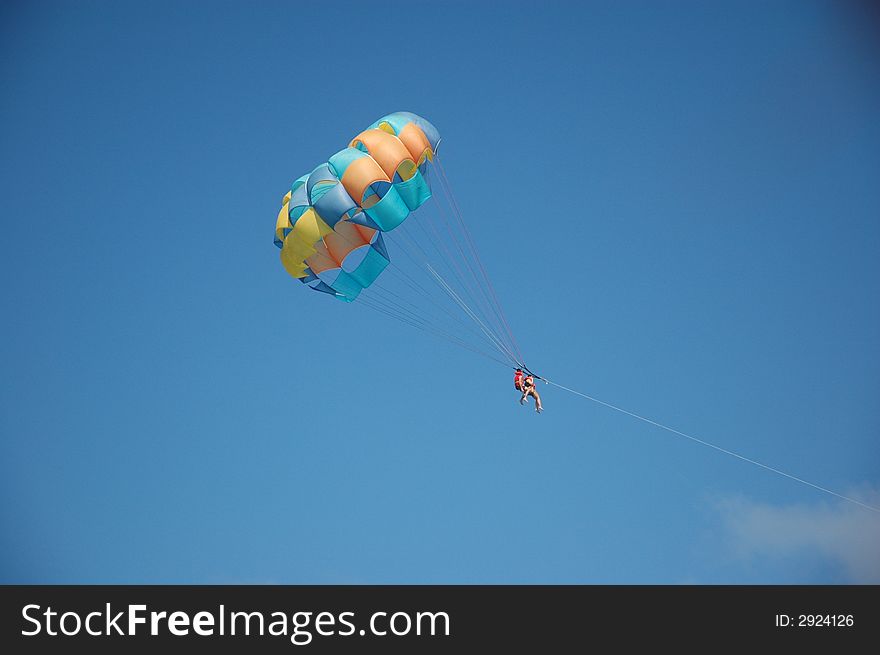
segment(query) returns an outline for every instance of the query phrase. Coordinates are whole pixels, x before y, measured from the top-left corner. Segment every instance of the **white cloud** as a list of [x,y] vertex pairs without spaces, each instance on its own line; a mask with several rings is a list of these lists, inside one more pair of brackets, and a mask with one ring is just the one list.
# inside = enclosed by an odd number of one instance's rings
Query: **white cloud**
[[[744,558],[775,556],[780,557],[807,554],[820,556],[839,566],[847,584],[880,584],[880,514],[846,501],[811,505],[775,506],[739,498],[720,501],[717,505],[736,552]],[[849,495],[855,499],[874,507],[880,506],[880,492],[871,490]]]

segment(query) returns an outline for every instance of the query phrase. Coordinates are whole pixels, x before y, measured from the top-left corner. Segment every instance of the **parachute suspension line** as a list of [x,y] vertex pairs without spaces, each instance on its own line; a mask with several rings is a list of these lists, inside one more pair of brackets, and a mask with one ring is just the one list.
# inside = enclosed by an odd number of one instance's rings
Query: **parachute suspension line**
[[[417,248],[422,252],[424,265],[430,272],[433,276],[435,280],[447,294],[451,298],[477,323],[486,336],[501,353],[515,364],[517,363],[515,358],[501,340],[479,319],[452,289],[439,273],[430,265],[424,250],[408,233],[401,231],[401,235],[414,243]],[[412,255],[406,250],[403,251],[418,265]]]
[[459,221],[474,258],[478,265],[504,326],[517,354],[522,359],[521,353],[497,295],[477,250],[467,224],[464,220],[439,157],[436,158],[436,166],[440,174],[441,184]]
[[[392,298],[395,305],[399,305],[402,309],[406,309],[421,319],[425,319],[429,320],[435,324],[439,324],[443,318],[425,308],[420,306],[415,302],[408,300],[391,289],[379,284],[377,281],[370,285],[369,290],[380,291],[386,296],[391,296],[385,299],[392,303]],[[420,315],[424,312],[424,316]]]
[[[460,285],[462,290],[468,297],[480,313],[483,319],[488,322],[488,315],[484,310],[477,302],[479,294],[474,293],[472,287],[465,283],[467,276],[463,271],[454,255],[448,248],[444,240],[440,239],[435,230],[432,222],[428,220],[422,221],[414,221],[426,238],[433,246],[439,257],[439,262],[444,263],[449,271],[453,274]],[[434,234],[433,240],[422,223],[426,223]],[[493,333],[498,337],[498,333],[493,327]],[[445,254],[441,253],[438,244],[443,250]],[[425,217],[429,216],[426,212]],[[411,239],[414,236],[410,234]]]
[[440,331],[426,327],[404,317],[377,304],[373,304],[374,299],[360,298],[358,304],[409,325],[426,333],[445,340],[457,346],[479,355],[508,368],[508,364],[494,356],[476,348],[454,337],[451,337]]
[[[452,261],[457,268],[458,265],[454,257],[447,255],[445,258],[440,251],[436,242],[432,240],[425,229],[422,225],[422,221],[415,221],[424,235],[426,240],[430,242],[438,256],[437,261],[445,265],[451,274],[455,276],[465,293],[467,293],[473,303],[473,299],[471,293],[466,286],[457,272],[452,267],[449,262]],[[421,254],[425,262],[432,260],[427,251],[422,245],[407,224],[400,226],[399,230],[402,237],[406,237],[410,243],[414,244]],[[445,243],[441,245],[445,248]]]
[[417,314],[398,304],[381,294],[377,290],[369,289],[365,289],[362,293],[366,299],[368,299],[385,307],[389,310],[406,317],[410,320],[427,326],[431,324],[428,321]]
[[[509,359],[516,365],[516,359],[504,345],[502,341],[495,336],[489,328],[475,315],[452,289],[439,273],[431,266],[426,257],[423,257],[423,265],[430,271],[437,283],[477,324],[493,346],[505,357]],[[403,243],[394,239],[392,241],[400,246],[402,251],[420,268],[422,267],[415,259],[414,255],[410,252],[408,248],[403,247]],[[424,249],[421,248],[417,242],[413,241],[411,235],[399,230],[400,235],[412,241],[419,250],[425,255]],[[389,233],[386,235],[390,238],[392,235]]]
[[387,315],[395,318],[407,324],[424,330],[425,325],[420,321],[414,319],[398,311],[377,299],[362,294],[358,300],[360,304],[364,304],[374,309],[378,310]]
[[759,467],[841,499],[855,504],[872,511],[880,513],[880,508],[869,505],[847,496],[843,495],[780,470],[690,435],[642,416],[547,379],[543,378],[546,382],[571,393],[580,396],[611,409],[652,425],[659,428],[729,455]]
[[[455,245],[470,274],[469,278],[465,273],[465,277],[471,280],[474,288],[478,289],[479,293],[472,294],[472,300],[474,307],[478,309],[486,322],[492,324],[493,331],[499,338],[506,333],[502,320],[497,310],[493,305],[486,288],[486,284],[480,280],[471,262],[473,257],[467,254],[461,244],[458,236],[446,214],[446,209],[438,199],[436,204],[440,209],[437,213],[441,218],[437,220],[442,223],[451,240]],[[505,340],[510,350],[515,353],[517,360],[523,360],[508,332]],[[452,205],[447,193],[446,200],[452,212]],[[445,241],[437,237],[440,242]],[[494,316],[494,321],[490,319]]]
[[[451,261],[455,268],[454,273],[461,286],[461,290],[466,293],[471,304],[488,325],[492,325],[492,332],[501,339],[504,333],[490,304],[485,300],[486,296],[485,291],[479,281],[474,275],[466,254],[462,250],[454,233],[449,230],[449,239],[442,238],[434,223],[439,222],[434,214],[443,215],[438,211],[439,197],[433,211],[425,211],[426,221],[416,221],[428,240],[434,244],[436,251],[438,243],[446,254],[445,258],[441,255],[440,261],[446,263],[448,268],[452,269],[447,263]],[[446,245],[448,240],[454,243],[465,266],[461,266],[451,247]],[[494,314],[496,318],[494,325],[492,319]],[[429,235],[425,224],[433,236]]]
[[435,332],[440,332],[463,343],[466,343],[465,339],[449,332],[446,325],[441,326],[435,318],[423,316],[418,313],[418,308],[414,311],[409,309],[402,304],[397,302],[392,298],[388,296],[389,291],[373,288],[377,286],[375,284],[362,292],[364,299],[368,299],[385,307],[387,310],[392,311]]
[[[374,282],[369,288],[364,290],[364,297],[380,303],[389,309],[407,317],[412,321],[416,321],[425,327],[445,334],[463,343],[468,343],[466,339],[450,332],[449,327],[441,322],[436,315],[421,315],[424,309],[405,299],[394,292]],[[453,317],[461,325],[481,339],[482,335],[473,330],[472,326],[463,322],[457,317]],[[409,305],[414,309],[409,309],[404,305]]]
[[[434,267],[430,267],[433,278],[447,294],[451,298],[469,315],[496,347],[503,351],[502,353],[512,361],[515,366],[521,366],[521,361],[513,352],[512,348],[508,346],[497,332],[485,323],[489,321],[482,320],[466,303],[459,294],[455,293],[453,288]],[[420,251],[424,265],[429,268],[430,260],[426,251],[414,236],[404,229],[405,224],[394,232],[405,238]],[[417,266],[419,265],[411,253],[406,249],[402,249]]]
[[[470,331],[474,332],[482,340],[485,335],[475,331],[471,325],[462,321],[462,319],[451,312],[442,304],[433,298],[432,294],[414,279],[402,268],[392,262],[389,270],[401,276],[403,280],[409,286],[420,291],[424,297],[459,324],[466,327]],[[396,235],[392,238],[392,235],[386,233],[386,237],[399,248],[414,265],[417,270],[422,270],[422,267],[408,248],[404,247],[403,243],[398,243]],[[403,231],[398,228],[398,234],[404,235]],[[433,280],[429,287],[434,289]],[[494,342],[489,343],[494,346]],[[443,298],[447,298],[444,294]]]
[[[482,340],[483,334],[479,332],[470,324],[465,322],[458,316],[453,313],[445,306],[432,297],[430,293],[407,273],[393,262],[391,264],[387,271],[405,284],[411,289],[417,292],[422,297],[427,300],[435,307],[441,311],[458,325],[464,328]],[[376,282],[372,286],[379,286]]]
[[[471,302],[475,306],[482,316],[484,327],[489,328],[486,324],[492,322],[487,318],[492,315],[492,311],[485,311],[482,307],[483,305],[491,310],[491,304],[487,302],[479,304],[480,294],[470,291],[471,287],[462,281],[468,279],[466,274],[462,272],[460,276],[449,263],[450,259],[459,271],[463,270],[458,267],[457,258],[451,255],[450,251],[446,247],[445,240],[438,237],[434,240],[431,239],[424,227],[421,220],[415,220],[413,221],[407,221],[402,224],[395,230],[395,234],[399,234],[407,238],[420,252],[425,262],[432,260],[427,251],[412,232],[415,228],[410,227],[410,222],[415,222],[425,237],[430,242],[438,256],[439,262],[445,265],[450,272],[454,275]],[[500,342],[505,342],[501,335],[504,330],[497,330],[493,327],[489,329],[495,339]],[[483,288],[478,279],[472,272],[473,277],[477,289]],[[505,349],[513,353],[514,349],[512,345],[505,344]],[[467,264],[467,257],[459,245],[458,248]],[[448,253],[445,258],[439,249],[438,244]],[[453,232],[449,231],[453,240],[458,244],[458,240]],[[435,229],[430,221],[426,221],[429,227],[437,234]],[[430,214],[424,213],[424,207],[423,212],[419,212],[419,216],[426,216],[430,217]],[[483,291],[484,297],[488,298],[484,289]],[[386,237],[390,237],[390,233],[386,233]],[[502,324],[498,322],[499,327]],[[518,359],[515,355],[514,359]],[[414,261],[412,257],[409,258]]]
[[[510,359],[510,356],[502,344],[497,340],[492,333],[483,326],[481,326],[481,330],[492,346],[504,357]],[[415,262],[414,256],[407,249],[403,249],[403,252]],[[435,277],[434,280],[440,286],[441,290],[445,290]],[[479,318],[474,321],[480,326]],[[428,267],[429,265],[427,261],[425,261],[425,266]],[[454,299],[454,297],[446,292],[449,297]],[[437,275],[442,279],[442,276]],[[421,267],[417,262],[415,263]]]
[[[487,336],[492,336],[489,330],[448,284],[435,270],[427,261],[425,265],[438,282],[446,291],[461,307],[466,313],[486,331]],[[499,348],[508,358],[514,366],[521,366],[516,357],[506,347],[503,343],[495,339],[495,341]]]
[[418,319],[399,312],[393,307],[389,306],[376,298],[370,298],[365,296],[360,299],[365,305],[382,313],[423,331],[427,333],[433,334],[450,342],[487,357],[505,365],[505,363],[478,349],[443,330],[434,327]]

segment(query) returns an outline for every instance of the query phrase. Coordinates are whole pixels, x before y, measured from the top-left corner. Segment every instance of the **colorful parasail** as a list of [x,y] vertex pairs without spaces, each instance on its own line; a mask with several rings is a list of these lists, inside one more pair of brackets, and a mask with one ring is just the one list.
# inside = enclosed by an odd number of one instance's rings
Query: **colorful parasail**
[[390,262],[382,234],[395,229],[432,196],[427,178],[429,165],[433,163],[441,138],[436,128],[424,118],[410,112],[396,112],[380,119],[355,137],[348,147],[336,153],[309,173],[297,179],[284,197],[275,230],[275,243],[281,250],[281,262],[288,273],[314,289],[349,303],[378,278]]

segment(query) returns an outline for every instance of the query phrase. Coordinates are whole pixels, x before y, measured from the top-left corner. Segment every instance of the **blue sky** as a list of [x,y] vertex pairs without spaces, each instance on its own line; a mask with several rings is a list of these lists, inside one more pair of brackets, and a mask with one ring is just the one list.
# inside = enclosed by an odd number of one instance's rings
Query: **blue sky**
[[309,291],[285,274],[271,239],[280,199],[293,180],[321,163],[374,120],[400,109],[422,114],[441,130],[444,168],[529,365],[553,380],[868,504],[880,505],[880,343],[880,184],[878,17],[857,4],[823,2],[635,3],[229,3],[5,3],[0,11],[0,139],[3,236],[0,416],[0,583],[880,583],[879,515],[557,389],[543,386],[544,415],[519,407],[508,370],[380,315]]

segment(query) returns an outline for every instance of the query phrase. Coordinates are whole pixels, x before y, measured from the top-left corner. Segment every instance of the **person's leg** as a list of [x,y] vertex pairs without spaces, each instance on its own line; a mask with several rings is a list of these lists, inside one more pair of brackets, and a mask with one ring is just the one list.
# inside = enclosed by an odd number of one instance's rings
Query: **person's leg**
[[536,411],[541,411],[542,408],[541,405],[540,397],[535,387],[530,387],[529,394],[535,398]]

